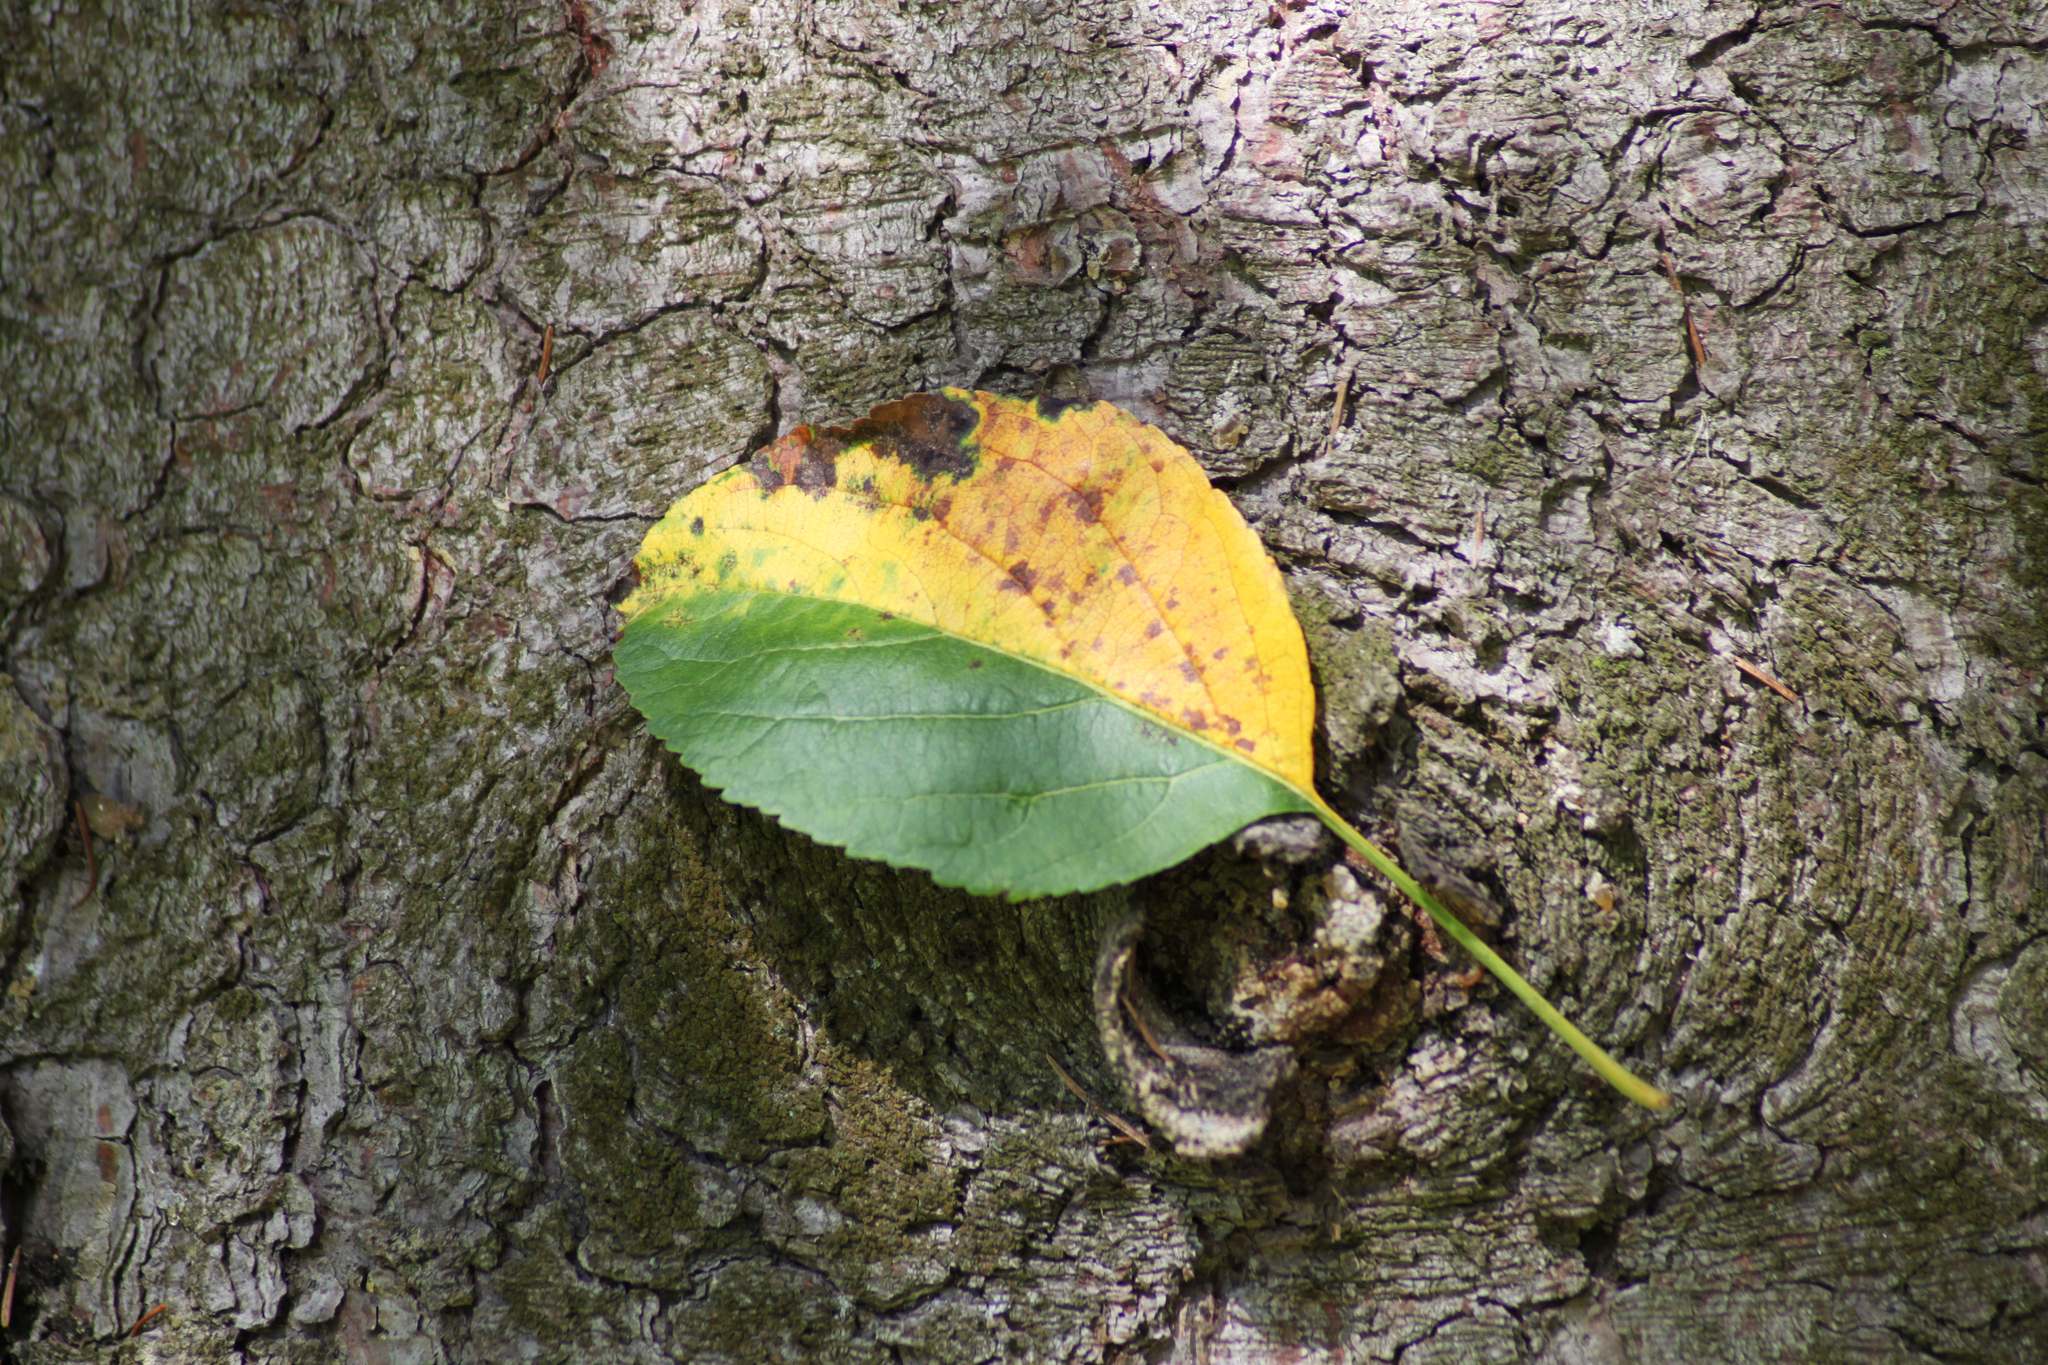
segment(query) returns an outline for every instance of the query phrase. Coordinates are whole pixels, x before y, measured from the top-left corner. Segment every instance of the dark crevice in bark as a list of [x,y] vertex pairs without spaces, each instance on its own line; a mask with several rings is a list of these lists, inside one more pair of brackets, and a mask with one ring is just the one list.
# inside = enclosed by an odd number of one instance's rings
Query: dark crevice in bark
[[1731,50],[1747,42],[1760,31],[1765,9],[1761,5],[1753,10],[1740,26],[1715,37],[1686,57],[1687,63],[1695,71],[1715,64]]

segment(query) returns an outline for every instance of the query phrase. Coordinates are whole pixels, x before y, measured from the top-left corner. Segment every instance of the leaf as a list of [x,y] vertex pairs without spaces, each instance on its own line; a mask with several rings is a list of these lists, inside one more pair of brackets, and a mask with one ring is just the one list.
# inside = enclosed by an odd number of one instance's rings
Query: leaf
[[679,501],[645,539],[615,658],[616,673],[655,733],[714,788],[856,855],[929,870],[940,883],[1023,897],[1091,889],[1148,875],[1268,814],[1315,812],[1608,1074],[1620,1071],[1314,791],[1314,699],[1305,648],[1279,574],[1255,535],[1192,459],[1157,430],[1106,403],[1031,402],[951,389],[888,403],[848,428],[798,429]]
[[1160,433],[1110,405],[1062,406],[956,393],[912,395],[844,431],[797,431],[681,501],[645,541],[617,670],[656,733],[727,795],[859,855],[928,869],[943,883],[1025,897],[1134,881],[1268,814],[1311,810],[1313,697],[1305,650],[1279,575],[1254,535],[1192,460]]

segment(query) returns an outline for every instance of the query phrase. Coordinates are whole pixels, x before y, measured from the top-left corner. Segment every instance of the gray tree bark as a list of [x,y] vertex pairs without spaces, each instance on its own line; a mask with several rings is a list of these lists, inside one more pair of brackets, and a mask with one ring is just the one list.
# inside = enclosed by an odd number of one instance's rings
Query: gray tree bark
[[[0,10],[0,948],[0,1221],[19,1258],[5,1358],[64,1361],[2034,1361],[2048,1356],[2048,763],[2041,732],[2048,548],[2048,13],[2039,4],[1347,4],[1332,0],[589,0],[459,5],[10,0]],[[1010,905],[846,858],[719,800],[650,740],[608,671],[613,612],[640,534],[671,500],[779,432],[938,384],[1024,392],[1063,362],[1194,451],[1263,534],[1298,593],[1321,685],[1324,789],[1411,860],[1499,905],[1502,949],[1591,1034],[1679,1097],[1669,1115],[1632,1109],[1317,843],[1262,834],[1124,892]],[[1181,1070],[1124,1036],[1124,1010],[1151,1014]],[[1132,1143],[1065,1087],[1054,1061],[1105,1110],[1155,1131]]]

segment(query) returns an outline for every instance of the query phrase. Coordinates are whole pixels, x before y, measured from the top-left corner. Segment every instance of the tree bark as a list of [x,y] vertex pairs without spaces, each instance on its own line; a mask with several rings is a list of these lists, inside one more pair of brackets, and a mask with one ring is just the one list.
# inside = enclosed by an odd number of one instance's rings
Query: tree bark
[[[0,670],[0,1221],[19,1259],[5,1358],[64,1361],[2018,1361],[2048,1356],[2048,760],[2041,733],[2048,550],[2048,12],[2037,5],[1452,4],[606,0],[328,5],[9,0],[0,18]],[[1130,889],[1028,904],[973,898],[820,846],[717,798],[650,739],[608,671],[617,602],[639,537],[670,501],[780,432],[941,384],[1026,393],[1064,363],[1193,450],[1264,536],[1296,591],[1321,685],[1323,787],[1375,833],[1499,909],[1502,951],[1592,1035],[1679,1098],[1668,1115],[1630,1108],[1318,841],[1267,830]],[[1232,1138],[1175,1129],[1123,1014],[1150,1010],[1216,1071],[1159,1082],[1233,1116]]]

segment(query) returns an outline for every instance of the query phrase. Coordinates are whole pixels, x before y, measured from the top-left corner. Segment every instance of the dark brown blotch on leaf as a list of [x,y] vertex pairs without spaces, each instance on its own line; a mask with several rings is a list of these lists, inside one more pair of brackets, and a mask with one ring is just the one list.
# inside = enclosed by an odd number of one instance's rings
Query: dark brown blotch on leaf
[[867,443],[878,453],[901,461],[927,481],[943,473],[961,478],[975,470],[975,452],[965,444],[979,425],[980,411],[971,403],[930,393],[916,393],[878,407],[846,428],[828,428],[824,434],[848,446]]
[[816,495],[821,495],[834,486],[836,479],[836,465],[829,460],[807,459],[797,464],[794,481],[797,486]]
[[831,431],[821,435],[806,426],[800,426],[755,454],[748,465],[765,495],[790,483],[819,497],[837,484],[836,459],[845,446]]

